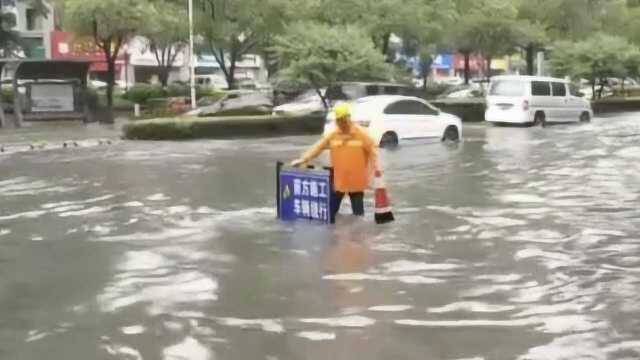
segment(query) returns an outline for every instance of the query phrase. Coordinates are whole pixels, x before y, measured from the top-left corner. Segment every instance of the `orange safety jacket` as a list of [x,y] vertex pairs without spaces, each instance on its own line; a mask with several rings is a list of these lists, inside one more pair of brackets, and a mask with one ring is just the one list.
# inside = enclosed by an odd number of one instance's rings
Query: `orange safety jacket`
[[334,186],[336,191],[345,193],[362,192],[369,188],[372,174],[377,166],[377,146],[372,138],[363,129],[352,123],[350,132],[346,134],[337,129],[326,136],[313,146],[311,150],[305,154],[303,158],[305,162],[311,161],[320,155],[324,150],[329,149],[331,153],[331,160],[334,171]]

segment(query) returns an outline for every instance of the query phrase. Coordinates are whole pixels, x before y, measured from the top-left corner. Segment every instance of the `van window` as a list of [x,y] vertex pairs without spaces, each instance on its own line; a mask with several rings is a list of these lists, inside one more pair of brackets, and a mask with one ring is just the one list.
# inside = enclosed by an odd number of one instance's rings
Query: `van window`
[[533,96],[551,96],[551,89],[550,84],[549,82],[537,81],[532,81],[531,86],[531,91]]
[[417,89],[413,89],[408,87],[403,87],[405,86],[401,87],[400,88],[400,94],[406,96],[414,96],[419,97],[419,92]]
[[379,86],[375,85],[367,85],[366,88],[366,92],[367,96],[371,96],[380,94],[379,89],[380,91]]
[[383,90],[383,94],[390,95],[398,94],[399,92],[399,87],[395,86],[384,86]]
[[577,86],[573,84],[569,84],[569,91],[571,96],[580,97],[581,95],[581,93],[578,87]]
[[524,82],[516,80],[500,80],[492,83],[489,95],[500,96],[523,96],[525,88]]
[[555,82],[552,83],[553,96],[556,97],[564,97],[567,95],[565,83]]

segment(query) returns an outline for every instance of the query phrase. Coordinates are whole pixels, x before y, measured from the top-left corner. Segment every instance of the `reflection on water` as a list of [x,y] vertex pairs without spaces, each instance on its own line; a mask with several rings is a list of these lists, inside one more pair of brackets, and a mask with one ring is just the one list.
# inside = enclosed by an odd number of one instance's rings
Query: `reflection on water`
[[[313,139],[308,137],[254,141],[204,141],[181,143],[115,143],[110,146],[6,153],[0,157],[0,358],[12,359],[327,359],[378,359],[640,359],[640,210],[638,125],[631,116],[617,116],[578,126],[566,125],[543,128],[508,128],[468,125],[464,142],[458,145],[411,145],[383,154],[398,221],[386,226],[374,226],[371,216],[361,219],[343,216],[333,228],[307,224],[281,224],[273,218],[274,161],[293,158]],[[51,138],[74,138],[68,128]]]

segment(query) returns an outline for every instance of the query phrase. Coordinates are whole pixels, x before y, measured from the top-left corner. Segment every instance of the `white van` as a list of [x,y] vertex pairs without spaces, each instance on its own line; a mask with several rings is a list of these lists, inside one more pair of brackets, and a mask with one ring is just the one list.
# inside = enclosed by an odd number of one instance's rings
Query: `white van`
[[485,117],[486,122],[499,123],[545,125],[552,122],[563,122],[574,121],[589,122],[593,115],[590,102],[582,97],[570,87],[566,80],[557,78],[530,76],[496,76],[491,81],[487,98],[487,106]]

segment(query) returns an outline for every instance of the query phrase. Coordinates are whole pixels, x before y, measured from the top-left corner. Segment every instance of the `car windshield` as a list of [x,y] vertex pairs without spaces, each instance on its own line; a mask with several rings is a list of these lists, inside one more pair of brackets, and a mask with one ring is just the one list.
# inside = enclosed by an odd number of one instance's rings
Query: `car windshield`
[[489,94],[496,96],[523,96],[525,89],[524,82],[517,80],[499,80],[492,83],[491,88]]

